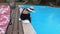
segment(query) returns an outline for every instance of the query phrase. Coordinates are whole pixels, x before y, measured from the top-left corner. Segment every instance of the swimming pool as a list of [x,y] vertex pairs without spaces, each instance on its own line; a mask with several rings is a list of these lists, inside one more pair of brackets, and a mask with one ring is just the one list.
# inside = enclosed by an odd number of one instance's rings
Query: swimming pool
[[[60,8],[56,8],[48,6],[34,6],[35,12],[33,13],[31,13],[32,19],[32,24],[37,34],[60,34]],[[27,7],[29,7],[28,5]],[[26,6],[25,5],[25,7],[26,7]]]

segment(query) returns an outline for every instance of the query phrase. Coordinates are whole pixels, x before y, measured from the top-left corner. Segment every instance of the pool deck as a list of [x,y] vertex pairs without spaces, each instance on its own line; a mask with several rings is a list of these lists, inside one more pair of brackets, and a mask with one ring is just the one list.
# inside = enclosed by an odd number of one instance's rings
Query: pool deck
[[[32,23],[24,24],[23,22],[22,26],[23,30],[22,32],[21,25],[20,23],[22,22],[18,23],[14,23],[14,24],[9,26],[7,32],[7,34],[36,34],[35,30],[34,29],[31,24]],[[19,26],[18,27],[18,25],[19,25]]]
[[24,34],[36,34],[36,33],[33,27],[32,27],[31,23],[25,24],[23,22],[23,26]]

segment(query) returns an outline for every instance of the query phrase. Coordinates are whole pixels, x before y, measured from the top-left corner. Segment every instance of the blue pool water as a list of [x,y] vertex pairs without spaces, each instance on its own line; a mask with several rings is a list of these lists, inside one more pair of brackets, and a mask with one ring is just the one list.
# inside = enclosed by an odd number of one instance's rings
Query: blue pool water
[[[47,6],[34,6],[35,12],[33,13],[31,13],[32,19],[32,24],[37,34],[60,34],[60,8],[56,8]],[[26,6],[25,5],[25,7],[26,7]],[[29,6],[28,5],[28,7],[29,7]]]

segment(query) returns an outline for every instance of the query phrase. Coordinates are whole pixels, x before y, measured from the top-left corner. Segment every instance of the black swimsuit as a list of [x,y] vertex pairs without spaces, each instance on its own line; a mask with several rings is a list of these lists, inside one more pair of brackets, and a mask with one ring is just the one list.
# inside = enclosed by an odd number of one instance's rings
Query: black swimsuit
[[26,19],[30,21],[31,23],[30,13],[26,14],[24,14],[22,13],[20,17],[22,20],[26,20]]

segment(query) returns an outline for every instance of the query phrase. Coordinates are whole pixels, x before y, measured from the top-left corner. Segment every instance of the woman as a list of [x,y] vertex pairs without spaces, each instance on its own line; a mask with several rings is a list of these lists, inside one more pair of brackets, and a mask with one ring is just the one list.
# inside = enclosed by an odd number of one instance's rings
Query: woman
[[30,12],[31,12],[35,9],[31,8],[26,8],[28,9],[24,8],[20,16],[21,20],[29,20],[30,24],[31,22]]

